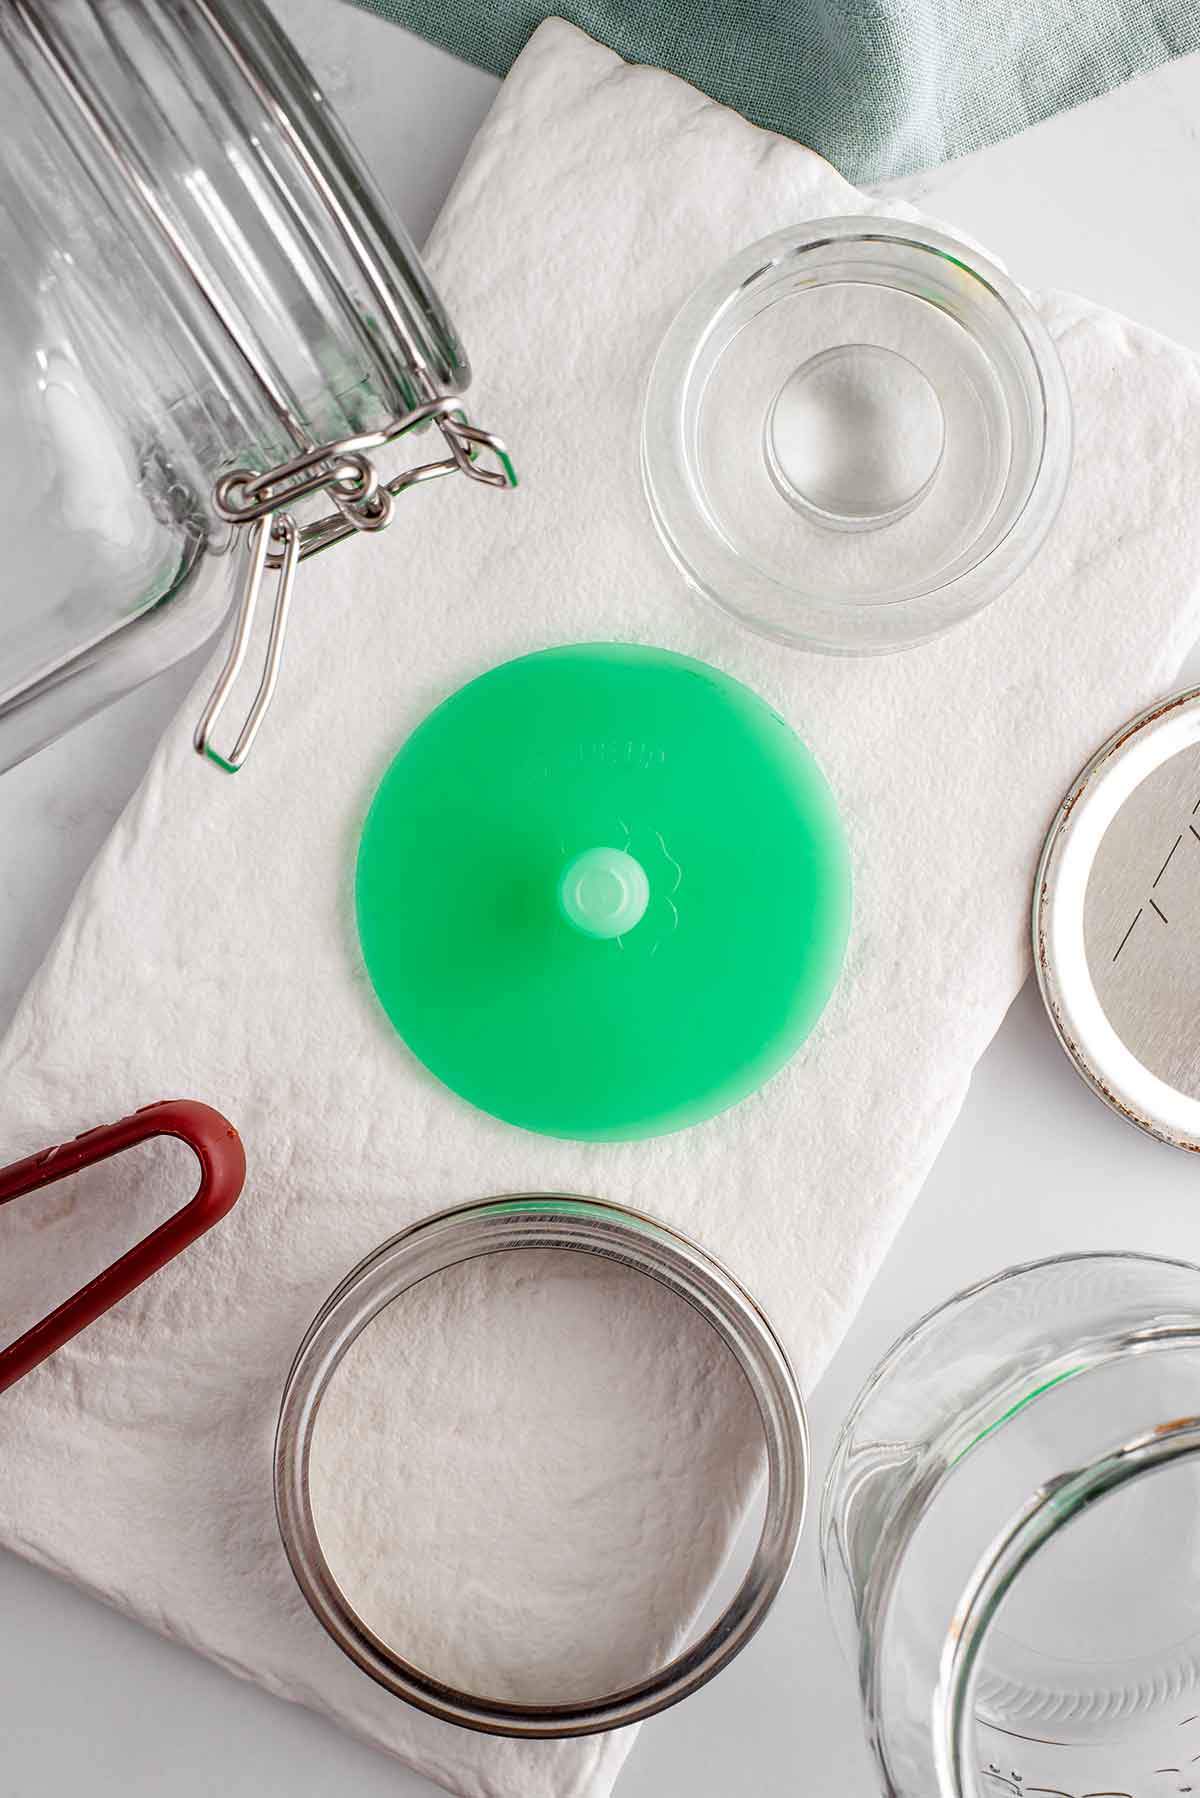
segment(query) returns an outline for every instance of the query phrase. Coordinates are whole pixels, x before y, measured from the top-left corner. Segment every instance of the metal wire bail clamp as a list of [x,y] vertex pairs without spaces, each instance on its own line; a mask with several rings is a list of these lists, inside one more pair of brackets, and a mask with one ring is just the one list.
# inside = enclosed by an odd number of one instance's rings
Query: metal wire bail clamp
[[[238,468],[224,474],[213,489],[214,510],[227,522],[251,530],[248,567],[230,649],[194,734],[194,748],[227,772],[237,772],[247,756],[273,696],[280,669],[287,618],[299,562],[359,532],[379,532],[392,522],[395,498],[420,483],[456,472],[489,487],[514,488],[518,481],[503,440],[470,423],[456,398],[436,395],[409,410],[384,429],[301,450],[294,458],[267,471]],[[251,706],[229,754],[214,749],[211,736],[246,659],[267,570],[278,573],[262,675]],[[373,453],[431,421],[439,431],[450,454],[408,468],[383,482],[370,458]],[[318,492],[328,492],[336,509],[300,527],[291,507]]]

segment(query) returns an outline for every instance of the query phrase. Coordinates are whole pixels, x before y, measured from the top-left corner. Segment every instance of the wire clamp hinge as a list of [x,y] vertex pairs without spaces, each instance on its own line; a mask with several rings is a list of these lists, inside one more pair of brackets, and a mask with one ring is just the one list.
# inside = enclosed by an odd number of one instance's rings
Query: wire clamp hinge
[[[229,652],[194,733],[195,750],[229,773],[239,770],[248,754],[271,701],[279,676],[287,618],[299,562],[353,535],[381,531],[393,521],[396,497],[418,484],[456,472],[489,487],[515,489],[518,480],[503,440],[470,424],[456,399],[440,395],[415,407],[385,429],[302,450],[294,458],[267,471],[238,468],[224,474],[214,486],[213,507],[224,521],[249,530],[249,563]],[[269,572],[277,576],[262,677],[236,742],[227,756],[212,747],[211,735],[245,662],[262,593]],[[370,455],[431,421],[436,425],[449,454],[406,469],[386,482],[381,479]],[[318,492],[327,492],[336,509],[301,527],[291,507]]]

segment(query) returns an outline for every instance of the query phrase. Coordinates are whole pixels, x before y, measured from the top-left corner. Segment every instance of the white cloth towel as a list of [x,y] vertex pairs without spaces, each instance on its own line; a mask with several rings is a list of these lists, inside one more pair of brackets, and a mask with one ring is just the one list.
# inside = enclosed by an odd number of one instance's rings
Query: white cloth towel
[[[1060,520],[1032,568],[978,619],[922,650],[860,662],[801,655],[743,633],[691,598],[656,541],[639,488],[640,399],[654,346],[686,293],[738,247],[804,217],[877,209],[812,153],[753,128],[668,75],[630,66],[559,22],[545,23],[519,61],[477,139],[429,246],[429,261],[476,359],[476,416],[509,437],[523,480],[512,497],[447,481],[404,498],[392,532],[305,567],[278,699],[247,770],[231,781],[192,755],[188,706],[90,873],[0,1052],[4,1159],[162,1096],[193,1095],[224,1109],[243,1129],[251,1170],[244,1200],[219,1229],[10,1393],[0,1407],[0,1540],[278,1693],[313,1705],[461,1794],[535,1798],[607,1793],[630,1737],[524,1745],[456,1732],[389,1699],[328,1642],[298,1597],[276,1536],[269,1479],[272,1425],[291,1355],[317,1304],[360,1255],[405,1224],[445,1204],[506,1189],[587,1191],[668,1217],[733,1266],[780,1327],[806,1387],[818,1378],[960,1107],[971,1070],[1027,972],[1027,904],[1037,850],[1061,791],[1096,742],[1165,687],[1196,633],[1200,554],[1200,372],[1183,351],[1086,303],[1055,295],[1038,302],[1062,352],[1076,404],[1077,462]],[[848,820],[857,910],[845,978],[809,1044],[762,1092],[711,1124],[647,1144],[583,1146],[528,1136],[472,1111],[427,1075],[385,1024],[361,967],[350,913],[355,838],[376,782],[402,739],[440,698],[499,660],[552,643],[609,638],[658,644],[710,660],[766,697],[816,752]],[[412,1301],[376,1369],[377,1420],[324,1476],[325,1505],[347,1512],[399,1457],[407,1482],[391,1510],[402,1641],[438,1669],[487,1677],[502,1660],[510,1688],[536,1694],[567,1668],[576,1693],[674,1638],[706,1593],[755,1480],[754,1424],[718,1350],[629,1278],[562,1257],[487,1270]],[[57,1297],[78,1266],[89,1217],[125,1243],[152,1206],[163,1155],[18,1205],[2,1218],[4,1316],[31,1318],[53,1266]],[[354,1554],[349,1524],[331,1552]]]

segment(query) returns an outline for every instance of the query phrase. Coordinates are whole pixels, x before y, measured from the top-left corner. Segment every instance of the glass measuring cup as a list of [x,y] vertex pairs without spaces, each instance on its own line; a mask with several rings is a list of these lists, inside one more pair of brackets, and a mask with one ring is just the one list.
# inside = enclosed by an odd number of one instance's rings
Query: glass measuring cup
[[1013,1270],[959,1296],[917,1325],[879,1365],[843,1427],[823,1496],[822,1545],[827,1592],[842,1642],[856,1666],[867,1732],[888,1798],[1161,1798],[1200,1787],[1200,1421],[1200,1268],[1132,1254],[1065,1257]]

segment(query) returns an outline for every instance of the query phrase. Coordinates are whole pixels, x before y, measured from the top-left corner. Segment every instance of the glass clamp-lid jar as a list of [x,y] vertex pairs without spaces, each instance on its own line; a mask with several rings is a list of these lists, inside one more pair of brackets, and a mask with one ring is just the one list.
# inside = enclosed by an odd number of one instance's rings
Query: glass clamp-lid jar
[[[0,11],[0,100],[9,129],[0,175],[0,466],[10,599],[0,631],[0,767],[7,767],[208,640],[238,600],[231,650],[195,732],[196,749],[230,771],[245,759],[275,688],[293,582],[300,561],[357,533],[385,529],[406,489],[451,472],[502,489],[516,484],[504,443],[470,422],[459,398],[471,380],[468,358],[411,242],[390,215],[312,78],[259,0],[14,0]],[[215,729],[258,633],[255,619],[268,588],[272,603],[261,675],[247,714],[218,749]],[[439,440],[435,454],[397,470],[396,448],[423,431]]]

